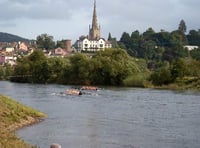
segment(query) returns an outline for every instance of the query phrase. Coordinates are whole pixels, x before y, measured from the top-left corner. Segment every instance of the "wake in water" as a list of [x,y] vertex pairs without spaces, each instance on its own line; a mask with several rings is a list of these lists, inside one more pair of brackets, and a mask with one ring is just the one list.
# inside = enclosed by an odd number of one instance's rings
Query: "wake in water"
[[68,94],[64,92],[57,92],[51,93],[51,95],[56,96],[63,96],[61,97],[68,96],[79,96],[83,95],[92,96],[99,96],[99,94],[95,92],[96,93],[87,91],[82,91],[80,92],[83,94],[79,95]]

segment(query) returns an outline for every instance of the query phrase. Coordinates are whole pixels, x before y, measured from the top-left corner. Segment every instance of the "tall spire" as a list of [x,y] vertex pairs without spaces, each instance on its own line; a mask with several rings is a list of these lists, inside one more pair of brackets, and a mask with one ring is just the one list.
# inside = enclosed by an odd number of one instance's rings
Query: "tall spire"
[[89,38],[93,40],[95,39],[99,39],[100,37],[100,26],[98,26],[97,20],[96,5],[96,0],[94,0],[93,16],[92,21],[92,26],[89,31]]
[[97,28],[98,28],[97,22],[97,18],[96,7],[96,0],[94,0],[94,4],[93,15],[92,23],[92,27],[96,29]]

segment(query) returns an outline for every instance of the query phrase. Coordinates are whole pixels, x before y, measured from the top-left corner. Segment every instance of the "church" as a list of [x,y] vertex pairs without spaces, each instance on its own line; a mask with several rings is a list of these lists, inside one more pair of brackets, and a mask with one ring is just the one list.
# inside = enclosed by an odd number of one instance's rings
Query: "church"
[[107,48],[112,48],[112,44],[104,39],[105,38],[101,38],[100,31],[100,25],[98,25],[97,21],[96,4],[96,0],[94,0],[93,16],[92,21],[92,25],[90,26],[89,24],[89,35],[85,36],[83,36],[79,37],[79,41],[78,39],[75,44],[75,48],[80,52],[94,52],[106,49]]

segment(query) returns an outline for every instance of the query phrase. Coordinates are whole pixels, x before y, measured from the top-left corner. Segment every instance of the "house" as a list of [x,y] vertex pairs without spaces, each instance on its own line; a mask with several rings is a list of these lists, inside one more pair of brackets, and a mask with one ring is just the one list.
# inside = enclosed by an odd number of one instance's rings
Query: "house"
[[28,46],[23,42],[21,42],[23,43],[19,42],[18,47],[19,50],[28,51]]
[[5,56],[1,55],[0,56],[0,65],[4,64],[5,62]]
[[77,48],[79,52],[80,51],[93,52],[101,50],[104,50],[106,45],[105,46],[106,41],[102,38],[94,40],[90,40],[86,37],[87,38],[81,39],[79,40],[77,44]]
[[63,49],[59,47],[55,49],[54,52],[54,56],[64,56],[68,53],[64,50],[66,49]]
[[196,49],[200,48],[197,46],[186,45],[186,46],[183,47],[187,49],[190,51]]
[[14,51],[14,48],[12,47],[7,47],[5,51],[8,53],[10,53]]

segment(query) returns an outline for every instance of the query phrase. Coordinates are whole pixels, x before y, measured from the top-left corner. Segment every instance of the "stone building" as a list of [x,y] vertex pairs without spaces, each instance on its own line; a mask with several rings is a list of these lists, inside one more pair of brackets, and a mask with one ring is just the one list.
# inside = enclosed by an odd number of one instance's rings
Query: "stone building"
[[79,37],[79,41],[78,39],[75,44],[75,48],[79,51],[84,52],[95,52],[100,50],[104,50],[106,48],[112,48],[112,44],[101,37],[100,30],[100,25],[98,25],[96,9],[96,0],[94,0],[94,5],[93,12],[92,23],[91,27],[89,24],[89,35],[85,36],[83,36]]

